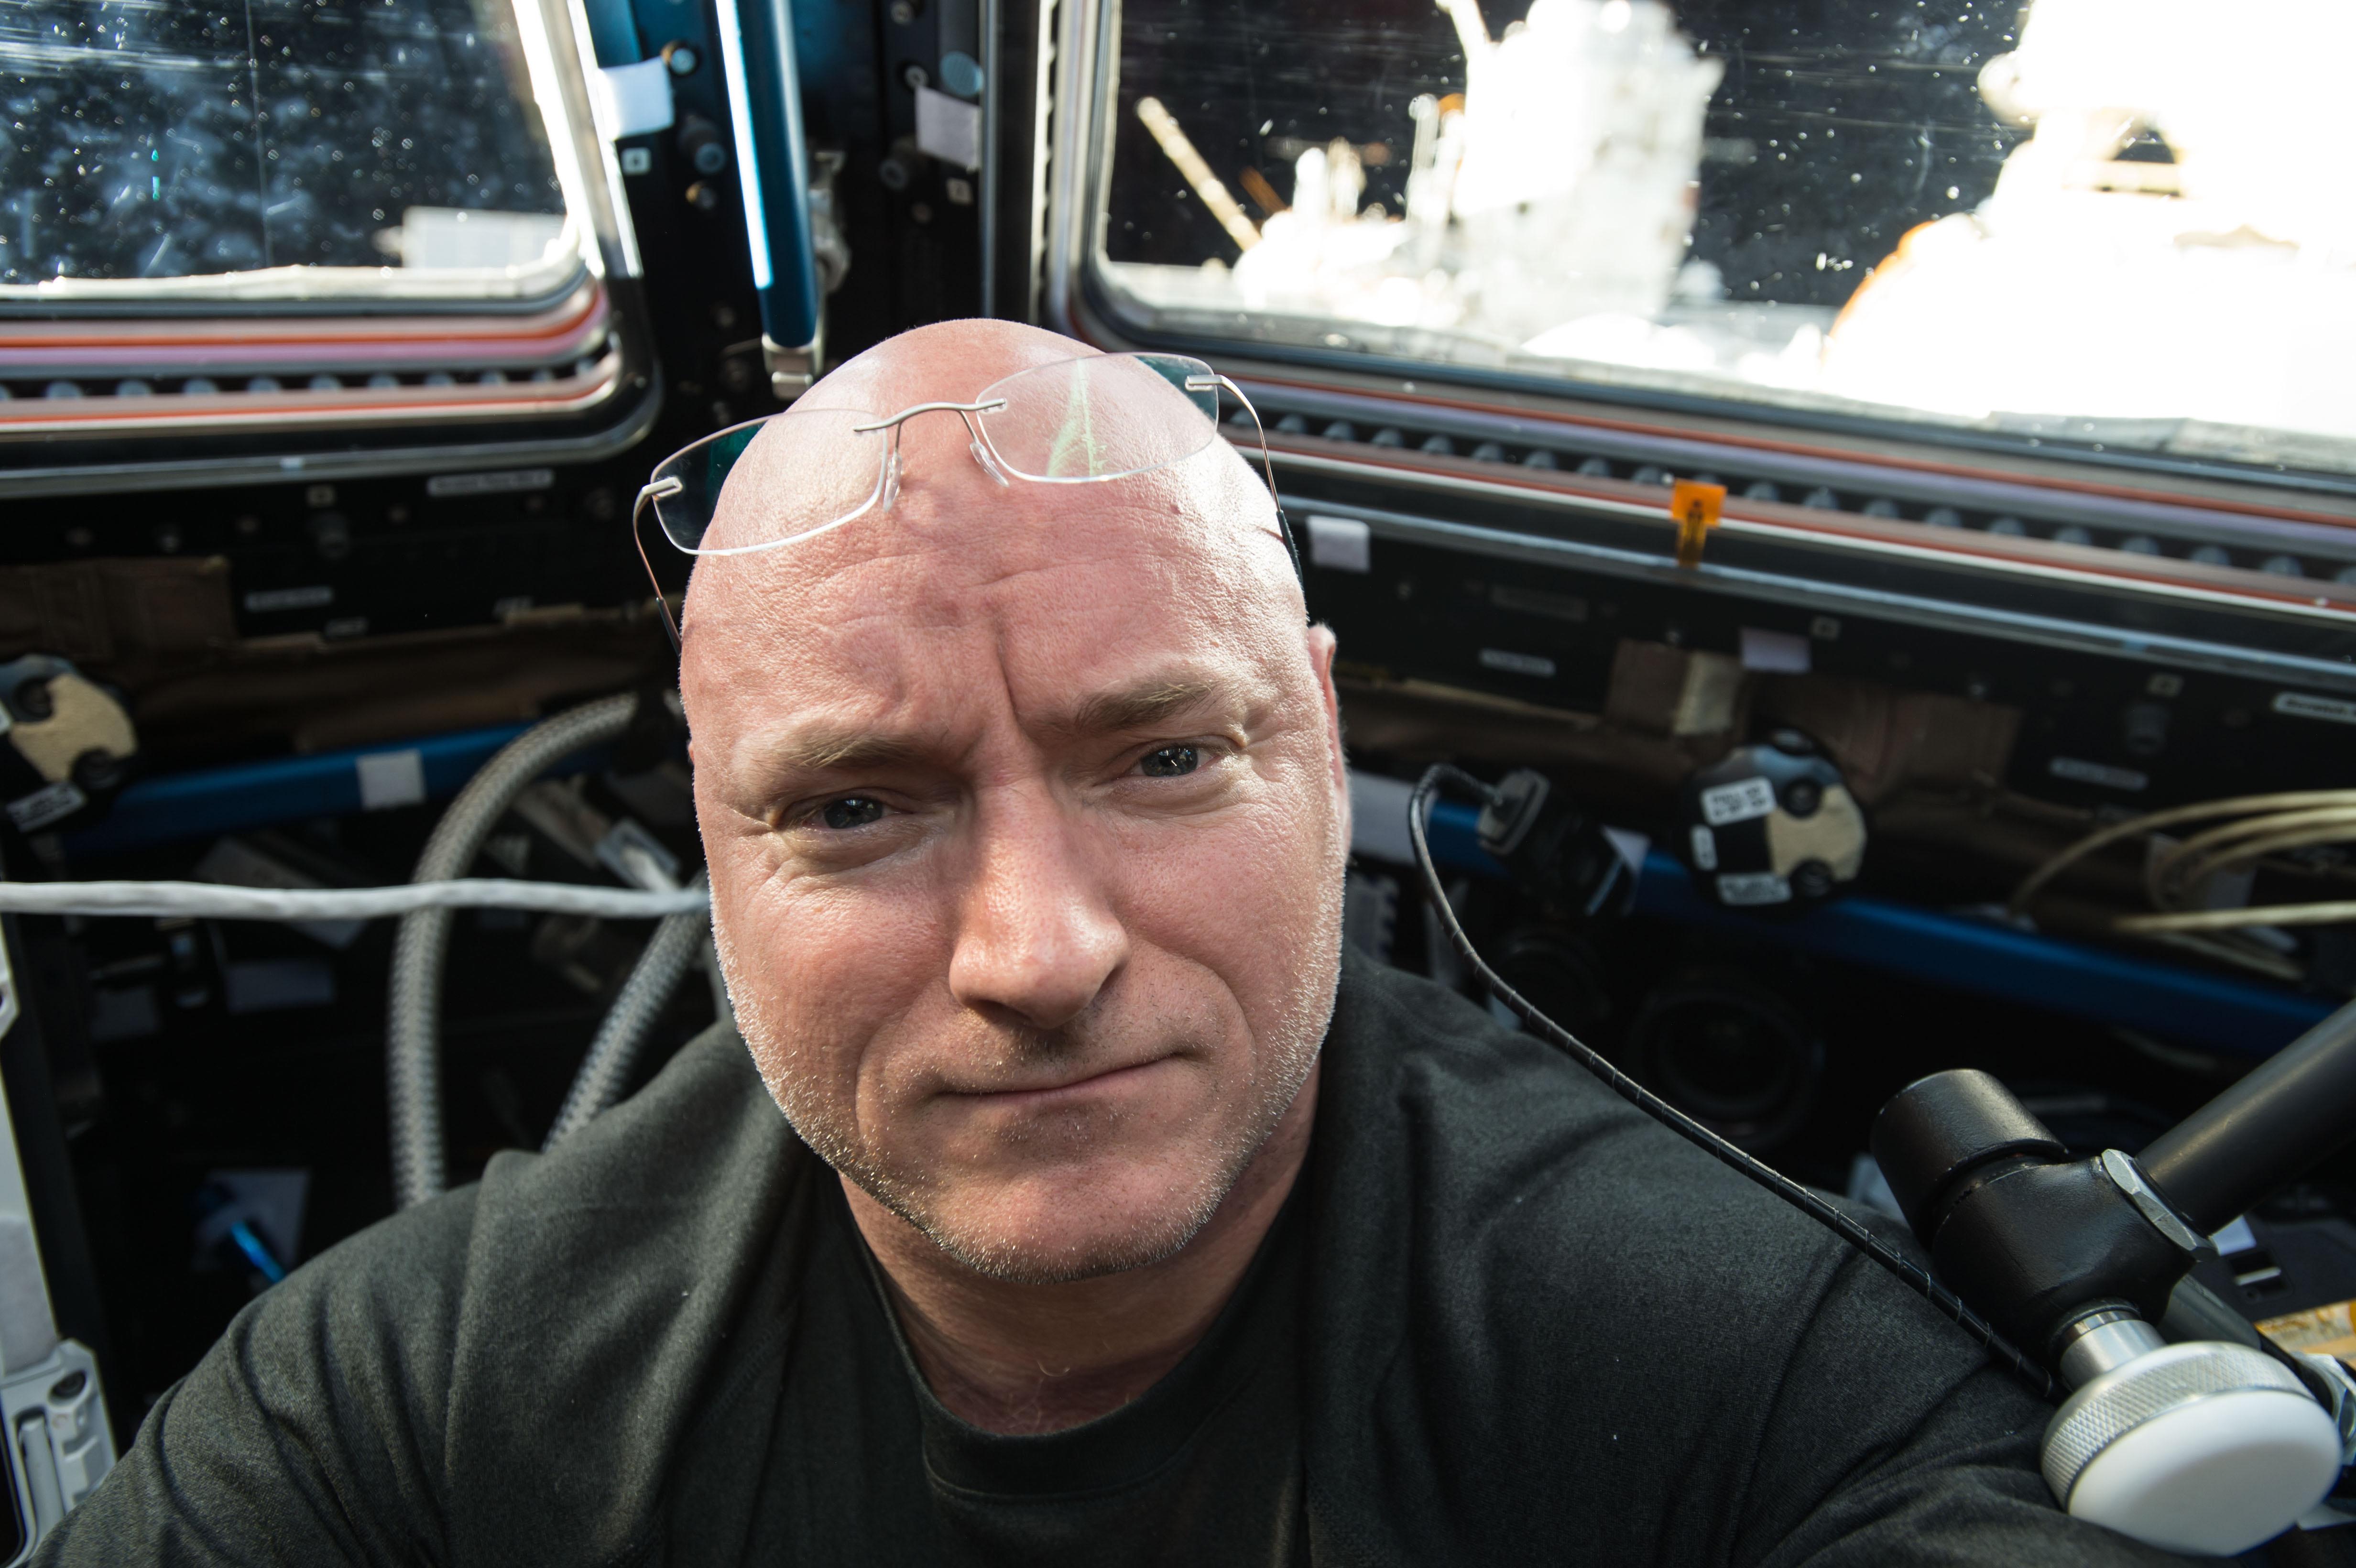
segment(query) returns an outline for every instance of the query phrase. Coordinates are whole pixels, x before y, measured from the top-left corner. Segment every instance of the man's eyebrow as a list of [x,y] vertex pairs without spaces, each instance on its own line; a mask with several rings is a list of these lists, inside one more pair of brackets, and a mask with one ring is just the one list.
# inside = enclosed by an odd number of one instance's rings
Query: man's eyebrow
[[[829,723],[798,730],[760,748],[762,771],[774,777],[798,777],[825,773],[858,773],[920,764],[937,754],[921,738],[904,732],[867,729],[854,724]],[[1153,677],[1092,695],[1066,714],[1048,720],[1047,727],[1065,736],[1116,734],[1150,729],[1219,699],[1228,689],[1219,682],[1197,678]]]
[[1209,680],[1156,677],[1090,696],[1067,715],[1053,720],[1052,728],[1072,735],[1105,734],[1151,729],[1219,697],[1222,688]]
[[909,736],[848,726],[825,726],[793,734],[768,749],[765,763],[771,772],[787,775],[833,772],[857,772],[905,765],[920,760],[925,752],[921,744]]

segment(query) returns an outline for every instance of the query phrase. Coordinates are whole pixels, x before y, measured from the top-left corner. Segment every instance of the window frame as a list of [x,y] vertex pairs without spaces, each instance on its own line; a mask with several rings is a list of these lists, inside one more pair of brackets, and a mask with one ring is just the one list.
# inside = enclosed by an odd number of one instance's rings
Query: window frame
[[[289,356],[348,382],[332,390],[249,391],[84,396],[55,400],[18,395],[0,403],[0,481],[16,496],[424,473],[498,464],[584,463],[606,459],[637,443],[656,423],[664,391],[645,309],[642,267],[615,143],[599,123],[587,73],[596,69],[583,0],[511,0],[533,96],[525,106],[542,114],[575,253],[519,280],[503,295],[467,290],[478,275],[458,270],[421,275],[408,293],[289,286],[294,273],[366,272],[367,269],[285,269],[177,280],[162,291],[145,280],[74,280],[0,289],[0,350],[60,326],[100,349],[81,366],[66,357],[13,377],[101,386],[148,373],[123,368],[125,344],[145,344],[161,357],[237,335],[286,346]],[[448,337],[459,327],[473,352],[451,357],[458,377],[376,389],[360,384],[384,351],[368,347],[373,325],[378,339]],[[244,368],[231,353],[218,379],[232,382],[256,373],[249,343]],[[348,371],[333,357],[337,343],[352,345]]]
[[2175,482],[2249,488],[2288,505],[2356,503],[2356,471],[2340,474],[2177,453],[2115,449],[2096,443],[1683,391],[1362,351],[1215,336],[1137,320],[1110,281],[1105,235],[1119,76],[1121,0],[1069,0],[1042,11],[1055,39],[1053,94],[1041,108],[1044,214],[1033,247],[1034,295],[1048,324],[1106,347],[1161,349],[1203,357],[1246,379],[1250,365],[1301,378],[1381,379],[1451,388],[1469,398],[1604,409],[1684,424],[1737,422],[1821,439],[1830,446],[1901,444],[1933,449],[1965,464],[1976,456],[2084,473],[2096,483],[2167,486]]

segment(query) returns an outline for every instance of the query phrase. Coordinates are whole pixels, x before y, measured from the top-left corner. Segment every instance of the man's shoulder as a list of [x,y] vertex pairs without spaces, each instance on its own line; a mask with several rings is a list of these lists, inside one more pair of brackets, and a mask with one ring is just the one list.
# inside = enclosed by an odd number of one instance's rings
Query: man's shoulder
[[379,1223],[323,1255],[288,1282],[326,1303],[369,1301],[391,1331],[409,1337],[426,1295],[445,1304],[432,1329],[452,1360],[454,1407],[503,1403],[510,1391],[530,1408],[573,1368],[585,1379],[608,1379],[617,1353],[643,1367],[681,1374],[724,1317],[741,1309],[752,1281],[771,1263],[772,1241],[797,1181],[815,1164],[762,1085],[736,1030],[723,1023],[685,1044],[646,1087],[547,1153],[499,1152],[478,1181]]
[[[543,1156],[501,1155],[486,1172],[477,1204],[453,1366],[450,1455],[511,1470],[553,1422],[575,1434],[564,1459],[532,1477],[561,1515],[605,1520],[605,1540],[643,1527],[664,1465],[696,1418],[698,1401],[726,1367],[778,1354],[788,1296],[779,1235],[796,1191],[815,1164],[762,1085],[734,1028],[717,1027],[686,1046],[646,1088]],[[526,1556],[543,1545],[514,1534],[517,1520],[498,1496],[473,1492],[482,1510],[468,1522],[479,1541],[506,1541]]]
[[[1490,1266],[1587,1296],[1615,1292],[1628,1306],[1672,1308],[1682,1299],[1712,1299],[1720,1309],[1756,1309],[1790,1320],[1853,1255],[1833,1233],[1622,1098],[1576,1061],[1432,982],[1365,962],[1346,965],[1319,1127],[1333,1123],[1336,1176],[1384,1209],[1410,1204],[1421,1222],[1415,1233],[1448,1266]],[[1900,1245],[1911,1245],[1895,1221],[1868,1219]],[[1930,1317],[1932,1336],[1954,1331]]]
[[639,1093],[595,1119],[552,1152],[509,1151],[494,1155],[481,1179],[368,1227],[313,1260],[265,1299],[335,1313],[344,1297],[412,1309],[427,1294],[460,1302],[489,1294],[506,1315],[544,1300],[552,1313],[565,1309],[584,1272],[594,1269],[607,1298],[636,1277],[617,1265],[669,1257],[684,1262],[755,1220],[809,1157],[763,1088],[733,1027],[714,1026],[684,1046]]
[[[691,1441],[729,1445],[707,1431],[716,1385],[740,1391],[732,1409],[757,1411],[781,1364],[798,1255],[787,1236],[815,1165],[761,1085],[734,1029],[715,1029],[682,1049],[647,1088],[545,1156],[498,1156],[482,1180],[393,1216],[313,1260],[249,1307],[193,1372],[158,1404],[106,1487],[79,1511],[85,1560],[148,1560],[191,1519],[221,1534],[227,1560],[569,1562],[638,1561],[659,1528],[676,1460]],[[307,1542],[303,1552],[262,1550],[262,1541]]]
[[[734,1029],[717,1026],[683,1048],[645,1088],[546,1154],[501,1153],[478,1183],[394,1217],[316,1262],[321,1294],[373,1320],[374,1355],[434,1368],[451,1539],[469,1541],[499,1560],[541,1559],[551,1520],[563,1519],[563,1551],[598,1558],[648,1530],[666,1464],[696,1420],[700,1398],[729,1369],[777,1360],[790,1296],[789,1253],[779,1239],[795,1196],[814,1162],[764,1089]],[[548,1506],[519,1511],[510,1506],[519,1488]],[[552,1426],[571,1435],[562,1445],[544,1443]]]
[[605,1249],[648,1228],[674,1237],[680,1215],[710,1210],[738,1213],[798,1163],[803,1149],[762,1084],[738,1031],[724,1021],[707,1029],[682,1047],[641,1091],[584,1126],[553,1150],[537,1155],[510,1151],[496,1155],[483,1176],[480,1224],[527,1215],[537,1252],[562,1246],[570,1231],[562,1217],[577,1214]]
[[[1353,1536],[1391,1534],[1406,1559],[1438,1560],[1447,1535],[1418,1536],[1435,1519],[1495,1560],[1519,1559],[1583,1537],[1598,1558],[1736,1559],[1831,1526],[1816,1510],[1846,1488],[1933,1488],[1945,1467],[1969,1473],[1968,1507],[1987,1518],[2019,1510],[2032,1536],[2054,1524],[2030,1461],[2043,1407],[1999,1377],[1950,1322],[1800,1213],[1622,1100],[1575,1061],[1432,984],[1354,958],[1346,966],[1321,1093],[1312,1168],[1315,1345],[1308,1378],[1329,1527]],[[2068,1542],[2019,1560],[2064,1561]]]
[[1758,1189],[1638,1109],[1567,1054],[1428,979],[1355,959],[1346,965],[1329,1050],[1329,1069],[1337,1078],[1333,1109],[1348,1123],[1386,1123],[1396,1132],[1411,1132],[1409,1157],[1440,1163],[1411,1174],[1452,1189],[1474,1204],[1510,1195],[1527,1200],[1579,1176],[1605,1183],[1601,1192],[1623,1201],[1701,1189],[1751,1193]]
[[[1841,1328],[1896,1355],[1917,1349],[1943,1364],[1976,1358],[1954,1326],[1796,1210],[1634,1107],[1567,1056],[1425,979],[1353,962],[1330,1047],[1329,1088],[1320,1103],[1320,1185],[1326,1231],[1355,1264],[1425,1285],[1403,1307],[1430,1328],[1431,1315],[1472,1310],[1498,1328],[1526,1322],[1532,1344],[1567,1345],[1567,1327],[1587,1344],[1617,1344],[1629,1356],[1676,1355],[1696,1310],[1708,1313],[1720,1345],[1767,1371],[1792,1358],[1835,1294],[1848,1297]],[[1903,1226],[1874,1223],[1904,1249]]]

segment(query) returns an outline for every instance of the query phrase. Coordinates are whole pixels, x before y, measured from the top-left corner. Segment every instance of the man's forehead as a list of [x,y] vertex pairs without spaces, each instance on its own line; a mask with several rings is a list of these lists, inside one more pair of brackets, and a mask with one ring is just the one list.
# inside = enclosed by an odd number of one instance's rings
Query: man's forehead
[[1227,599],[1243,540],[1227,538],[1157,476],[1084,487],[1030,487],[1017,494],[952,473],[937,483],[910,481],[897,506],[775,551],[705,560],[697,568],[691,605],[703,628],[723,633],[712,642],[826,645],[858,624],[866,636],[879,621],[921,631],[1044,615],[1057,621],[1156,605],[1168,608]]
[[819,380],[805,397],[813,407],[866,407],[888,413],[920,401],[967,401],[991,382],[1030,367],[1094,355],[1090,347],[1042,330],[1004,322],[976,320],[939,324],[893,338],[854,357]]
[[[898,494],[892,503],[775,550],[700,560],[690,593],[682,677],[700,727],[766,728],[776,705],[805,709],[853,699],[875,708],[943,702],[975,684],[1019,689],[1022,711],[1049,711],[1085,692],[1141,677],[1147,663],[1204,654],[1231,667],[1277,668],[1301,624],[1296,582],[1273,528],[1269,497],[1232,453],[1218,445],[1165,468],[1101,483],[1061,485],[1001,481],[969,456],[955,414],[923,414],[907,425]],[[922,392],[937,389],[894,361],[863,377],[841,371],[845,396],[862,385]],[[790,496],[797,472],[779,448],[748,475]],[[1032,358],[1082,347],[1033,332],[1010,346]],[[923,361],[941,359],[928,340]]]

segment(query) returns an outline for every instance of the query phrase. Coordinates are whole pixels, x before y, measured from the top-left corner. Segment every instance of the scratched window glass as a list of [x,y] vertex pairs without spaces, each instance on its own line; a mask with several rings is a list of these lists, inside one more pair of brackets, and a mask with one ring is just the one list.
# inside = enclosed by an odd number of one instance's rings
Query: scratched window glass
[[1123,0],[1098,279],[1123,314],[1161,329],[1343,355],[1365,354],[2003,433],[2046,444],[2356,473],[2356,175],[2337,133],[2345,60],[2356,54],[2356,7],[2340,0]]
[[8,139],[0,148],[0,291],[273,273],[277,269],[346,269],[354,286],[387,269],[442,271],[534,266],[564,244],[563,202],[510,8],[493,0],[7,0],[0,5],[0,93],[5,93]]

